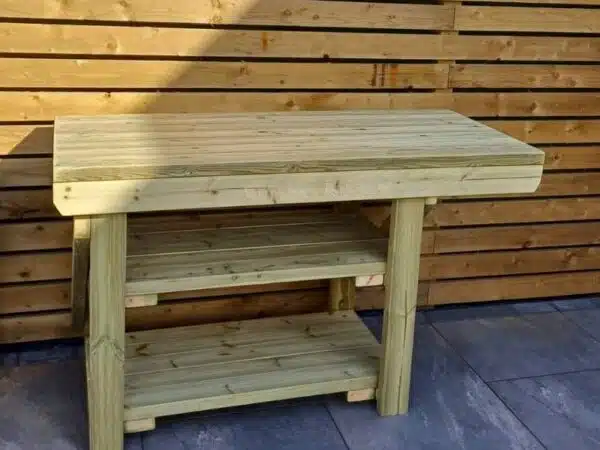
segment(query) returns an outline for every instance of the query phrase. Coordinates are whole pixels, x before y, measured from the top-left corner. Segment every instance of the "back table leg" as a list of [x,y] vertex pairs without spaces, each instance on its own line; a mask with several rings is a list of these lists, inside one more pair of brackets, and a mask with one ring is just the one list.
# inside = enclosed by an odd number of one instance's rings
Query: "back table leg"
[[381,415],[394,415],[406,413],[408,409],[414,328],[416,310],[420,255],[424,207],[425,199],[404,199],[392,201],[387,267],[385,281],[385,305],[382,342],[383,346],[377,396],[377,407]]
[[119,450],[123,449],[124,419],[124,372],[125,306],[124,302],[126,242],[126,214],[96,216],[91,219],[90,267],[89,302],[89,335],[86,340],[86,360],[90,445],[90,450]]

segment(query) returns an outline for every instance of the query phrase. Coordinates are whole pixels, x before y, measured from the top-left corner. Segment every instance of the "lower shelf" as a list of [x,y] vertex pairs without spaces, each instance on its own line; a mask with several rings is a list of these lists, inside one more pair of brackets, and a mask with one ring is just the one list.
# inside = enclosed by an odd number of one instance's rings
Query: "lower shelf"
[[379,343],[352,310],[332,313],[323,313],[292,316],[128,333],[126,350],[125,417],[127,421],[299,397],[375,388],[377,380]]

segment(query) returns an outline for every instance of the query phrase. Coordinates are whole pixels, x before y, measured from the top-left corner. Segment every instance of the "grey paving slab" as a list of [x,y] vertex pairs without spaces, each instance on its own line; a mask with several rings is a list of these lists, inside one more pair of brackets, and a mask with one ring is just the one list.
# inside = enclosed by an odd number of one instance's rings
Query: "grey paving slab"
[[571,299],[557,300],[553,302],[557,309],[561,311],[566,311],[583,309],[587,309],[600,308],[600,297],[588,297],[584,298],[575,298]]
[[346,450],[347,448],[324,404],[320,401],[305,401],[263,404],[262,407],[241,407],[224,414],[216,413],[207,413],[181,416],[176,420],[169,418],[158,422],[156,431],[142,434],[144,450],[263,450],[269,449],[286,450]]
[[500,382],[490,384],[494,390],[549,450],[596,450],[600,448],[600,371],[593,371]]
[[380,417],[376,412],[374,401],[350,404],[338,397],[328,397],[328,407],[349,448],[353,450],[375,449],[380,450],[402,450],[406,449],[433,450],[543,450],[542,446],[502,403],[489,388],[459,357],[430,325],[419,324],[416,330],[410,409],[406,416]]
[[600,308],[596,308],[592,309],[571,310],[563,312],[564,316],[592,335],[596,339],[600,342]]
[[552,301],[527,301],[529,302],[505,303],[497,303],[474,305],[465,305],[445,307],[439,307],[426,312],[427,318],[430,322],[437,322],[487,318],[510,317],[518,316],[524,314],[533,313],[556,312],[557,310]]
[[33,365],[29,365],[2,370],[0,380],[0,448],[4,450],[82,450],[87,448],[87,437],[85,413],[83,368],[81,362],[72,362]]
[[448,341],[451,345],[485,381],[495,381],[593,369],[600,369],[600,343],[568,319],[560,312],[548,313],[526,314],[513,316],[454,320],[432,321],[433,325]]

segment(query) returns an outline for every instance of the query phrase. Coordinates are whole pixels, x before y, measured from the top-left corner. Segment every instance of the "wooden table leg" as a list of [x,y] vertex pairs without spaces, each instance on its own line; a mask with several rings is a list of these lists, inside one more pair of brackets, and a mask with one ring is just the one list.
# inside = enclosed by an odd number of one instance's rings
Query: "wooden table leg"
[[125,331],[125,307],[124,303],[126,242],[126,234],[127,220],[124,214],[94,216],[91,220],[89,305],[89,334],[86,340],[86,360],[90,445],[90,450],[121,450],[123,446],[124,424],[124,353]]
[[377,396],[377,406],[379,414],[386,416],[406,413],[408,409],[414,328],[416,310],[420,255],[424,207],[425,199],[401,199],[392,202],[387,265],[385,280],[385,304],[382,343],[383,347],[380,369]]

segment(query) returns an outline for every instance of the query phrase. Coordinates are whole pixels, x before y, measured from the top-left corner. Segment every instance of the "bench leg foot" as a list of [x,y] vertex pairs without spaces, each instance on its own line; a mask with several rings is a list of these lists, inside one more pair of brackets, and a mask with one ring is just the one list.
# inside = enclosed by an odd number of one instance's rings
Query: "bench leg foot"
[[125,433],[135,433],[154,430],[156,426],[155,418],[147,418],[143,419],[130,420],[124,422],[124,427]]
[[126,216],[122,214],[97,216],[91,219],[89,309],[89,335],[86,340],[86,359],[90,450],[119,450],[123,449],[124,397],[124,363],[125,317],[124,292],[125,284],[126,222]]
[[353,310],[355,306],[355,299],[356,295],[355,286],[355,278],[350,278],[330,279],[330,312],[333,312],[343,310]]
[[416,309],[420,254],[424,207],[424,199],[403,199],[393,201],[392,205],[387,266],[385,281],[385,304],[382,341],[383,351],[380,366],[377,397],[377,406],[379,414],[384,416],[402,414],[408,411],[414,328]]
[[359,402],[371,400],[375,398],[375,388],[370,388],[366,389],[352,391],[347,391],[347,402]]

